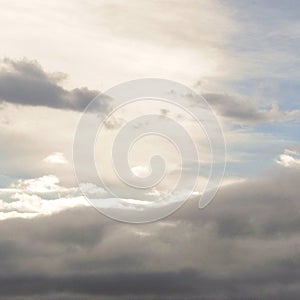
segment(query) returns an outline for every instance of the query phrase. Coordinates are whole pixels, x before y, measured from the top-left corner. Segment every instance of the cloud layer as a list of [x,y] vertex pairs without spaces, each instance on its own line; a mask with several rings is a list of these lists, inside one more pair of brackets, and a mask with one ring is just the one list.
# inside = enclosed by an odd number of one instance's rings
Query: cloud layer
[[300,225],[299,217],[300,205],[298,199],[300,173],[296,171],[283,173],[281,177],[232,185],[222,189],[213,203],[203,211],[196,209],[198,203],[191,201],[172,216],[162,221],[140,226],[118,223],[100,215],[93,208],[74,208],[55,215],[27,220],[18,219],[2,221],[0,228],[1,243],[0,298],[7,299],[20,296],[24,299],[105,299],[250,299],[258,298],[269,299],[298,299],[300,255],[299,233]]

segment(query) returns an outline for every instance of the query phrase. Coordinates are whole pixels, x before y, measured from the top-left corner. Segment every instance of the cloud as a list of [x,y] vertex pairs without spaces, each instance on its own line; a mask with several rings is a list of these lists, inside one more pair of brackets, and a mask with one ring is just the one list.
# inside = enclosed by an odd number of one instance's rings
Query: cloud
[[280,154],[276,161],[278,164],[284,167],[291,168],[299,168],[300,166],[300,157],[298,152],[293,150],[285,149],[283,154]]
[[31,195],[23,193],[22,194],[16,193],[13,197],[15,200],[11,202],[7,202],[0,200],[0,220],[4,220],[14,218],[33,218],[41,216],[50,215],[63,211],[71,208],[83,206],[88,206],[87,202],[83,196],[77,197],[53,199],[55,200],[43,199],[36,195]]
[[55,192],[61,192],[66,190],[66,188],[59,186],[59,180],[56,176],[52,175],[46,175],[39,178],[29,179],[22,180],[22,179],[18,180],[17,182],[12,184],[12,188],[18,189],[22,189],[32,193],[41,193],[57,191]]
[[27,179],[18,180],[10,185],[9,187],[0,189],[0,220],[4,220],[12,218],[32,218],[57,213],[61,211],[75,207],[86,206],[90,205],[81,194],[78,188],[68,188],[61,186],[58,178],[53,175],[47,175],[39,178]]
[[204,93],[203,96],[213,108],[218,113],[234,122],[239,123],[245,124],[271,122],[281,122],[299,119],[300,115],[300,110],[280,111],[278,105],[274,102],[271,108],[267,109],[258,108],[252,100],[248,98],[237,95],[222,94],[210,93]]
[[247,299],[260,298],[269,300],[278,298],[298,299],[300,294],[299,283],[299,228],[299,171],[286,172],[270,179],[262,179],[235,184],[222,188],[213,203],[204,210],[197,210],[197,201],[190,201],[169,218],[158,222],[139,226],[115,222],[97,213],[94,209],[87,207],[73,208],[54,215],[27,220],[21,219],[2,220],[0,228],[0,256],[2,263],[0,271],[0,298],[7,299],[19,296],[23,299],[45,298],[78,299],[158,299]]
[[[71,90],[67,90],[62,86],[62,82],[66,79],[66,75],[61,73],[47,73],[37,61],[32,61],[25,59],[16,61],[6,58],[2,60],[0,72],[0,101],[23,105],[38,106],[44,106],[54,108],[62,109],[83,111],[84,109],[91,100],[99,94],[99,92],[95,90],[90,90],[86,87],[82,88],[76,88]],[[99,107],[100,112],[106,109],[106,103],[102,103]]]
[[67,164],[68,162],[65,157],[63,153],[59,152],[55,152],[51,154],[43,159],[43,163],[44,162],[52,164]]
[[151,171],[148,166],[140,165],[138,165],[133,167],[132,166],[131,170],[133,173],[135,175],[139,177],[145,177],[150,176],[148,175],[152,172]]

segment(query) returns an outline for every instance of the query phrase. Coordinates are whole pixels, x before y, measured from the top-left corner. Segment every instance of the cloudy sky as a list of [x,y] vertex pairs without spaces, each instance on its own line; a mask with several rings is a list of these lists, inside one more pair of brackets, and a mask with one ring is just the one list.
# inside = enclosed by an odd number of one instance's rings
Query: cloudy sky
[[[300,299],[300,293],[300,185],[300,70],[300,6],[298,1],[262,0],[258,1],[218,0],[163,1],[149,0],[112,1],[0,0],[0,243],[0,299],[246,299]],[[203,169],[197,176],[197,185],[190,199],[172,215],[155,222],[144,224],[127,224],[110,219],[93,208],[83,195],[93,195],[104,206],[110,205],[119,211],[143,210],[144,205],[163,198],[178,175],[178,153],[167,143],[149,138],[131,153],[132,171],[136,176],[147,176],[149,169],[148,159],[160,149],[169,159],[165,181],[147,192],[130,192],[118,183],[109,159],[111,145],[117,132],[136,112],[142,113],[146,106],[136,104],[120,111],[105,123],[104,130],[95,143],[95,159],[107,182],[118,191],[118,197],[112,197],[102,185],[92,179],[77,183],[72,154],[77,125],[85,108],[98,94],[124,82],[141,78],[163,78],[184,84],[205,98],[216,114],[222,126],[227,146],[227,162],[225,175],[215,198],[205,209],[198,210],[198,202],[208,177],[209,146],[191,119],[165,104],[154,102],[145,109],[160,110],[161,116],[172,118],[190,131],[192,138],[198,142]],[[102,118],[109,110],[111,98],[107,97],[89,115]],[[202,105],[187,96],[192,112]],[[213,163],[219,166],[221,158],[217,157]]]

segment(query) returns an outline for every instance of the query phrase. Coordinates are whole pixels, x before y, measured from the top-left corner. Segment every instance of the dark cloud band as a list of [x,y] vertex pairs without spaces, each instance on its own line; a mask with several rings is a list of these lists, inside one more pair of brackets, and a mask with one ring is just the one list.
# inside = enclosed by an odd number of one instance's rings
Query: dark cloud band
[[[62,83],[66,76],[65,74],[59,73],[46,73],[36,61],[32,61],[25,59],[17,61],[5,58],[2,62],[2,67],[0,70],[0,101],[23,105],[38,106],[44,106],[54,108],[83,111],[90,101],[98,95],[100,91],[90,90],[86,87],[69,90],[63,88]],[[102,103],[99,107],[99,111],[105,110],[107,103]]]
[[77,208],[55,215],[28,220],[12,219],[0,223],[0,259],[1,263],[0,276],[0,298],[6,299],[10,297],[26,299],[43,296],[52,299],[99,299],[107,297],[114,299],[244,299],[298,299],[300,294],[299,283],[300,274],[299,235],[299,171],[282,173],[280,177],[237,184],[222,189],[213,203],[204,210],[197,210],[197,201],[191,201],[180,210],[165,220],[141,226],[118,223],[100,215],[92,208]]

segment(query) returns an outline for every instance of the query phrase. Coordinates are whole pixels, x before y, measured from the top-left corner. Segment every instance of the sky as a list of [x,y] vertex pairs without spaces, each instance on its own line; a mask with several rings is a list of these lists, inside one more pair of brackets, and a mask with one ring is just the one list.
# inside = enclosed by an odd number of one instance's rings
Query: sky
[[[245,299],[299,299],[300,230],[300,100],[300,59],[299,54],[300,4],[297,0],[279,1],[196,0],[180,1],[133,0],[127,1],[82,1],[0,0],[0,234],[0,299]],[[146,136],[128,150],[131,172],[136,180],[145,178],[161,168],[161,161],[151,161],[150,157],[159,153],[167,157],[163,181],[147,190],[130,189],[112,166],[112,159],[119,158],[117,168],[122,164],[122,156],[113,157],[113,153],[129,146],[125,143],[114,144],[127,123],[139,133],[156,127],[172,134],[177,146],[159,136]],[[179,100],[179,107],[153,98],[146,102],[134,102],[113,112],[115,94],[124,97],[144,89],[142,78],[158,78],[178,83],[192,93],[178,94],[176,90],[168,90],[168,97]],[[133,224],[122,222],[148,211],[147,206],[163,213],[165,205],[176,205],[187,191],[170,192],[183,173],[187,182],[196,181],[189,200],[172,214],[167,213],[146,224]],[[94,141],[96,172],[102,176],[101,183],[93,177],[93,171],[86,166],[88,132],[79,130],[83,119],[86,127],[106,118]],[[220,177],[226,161],[223,182],[216,182],[216,195],[204,209],[197,208],[209,182],[210,165]],[[211,118],[203,103],[213,110],[224,135],[225,145]],[[209,139],[191,116],[198,113],[207,125]],[[199,161],[195,157],[184,135],[185,131],[196,144]],[[152,127],[145,121],[145,115],[152,112],[158,114]],[[181,125],[178,130],[168,131],[169,119]],[[133,83],[132,93],[121,89],[128,81]],[[211,144],[216,152],[213,161],[209,152]],[[97,101],[84,113],[85,109],[96,96]],[[224,161],[222,145],[227,147]],[[194,171],[200,161],[201,171]],[[167,194],[169,203],[162,201]],[[142,116],[141,122],[133,121]]]

